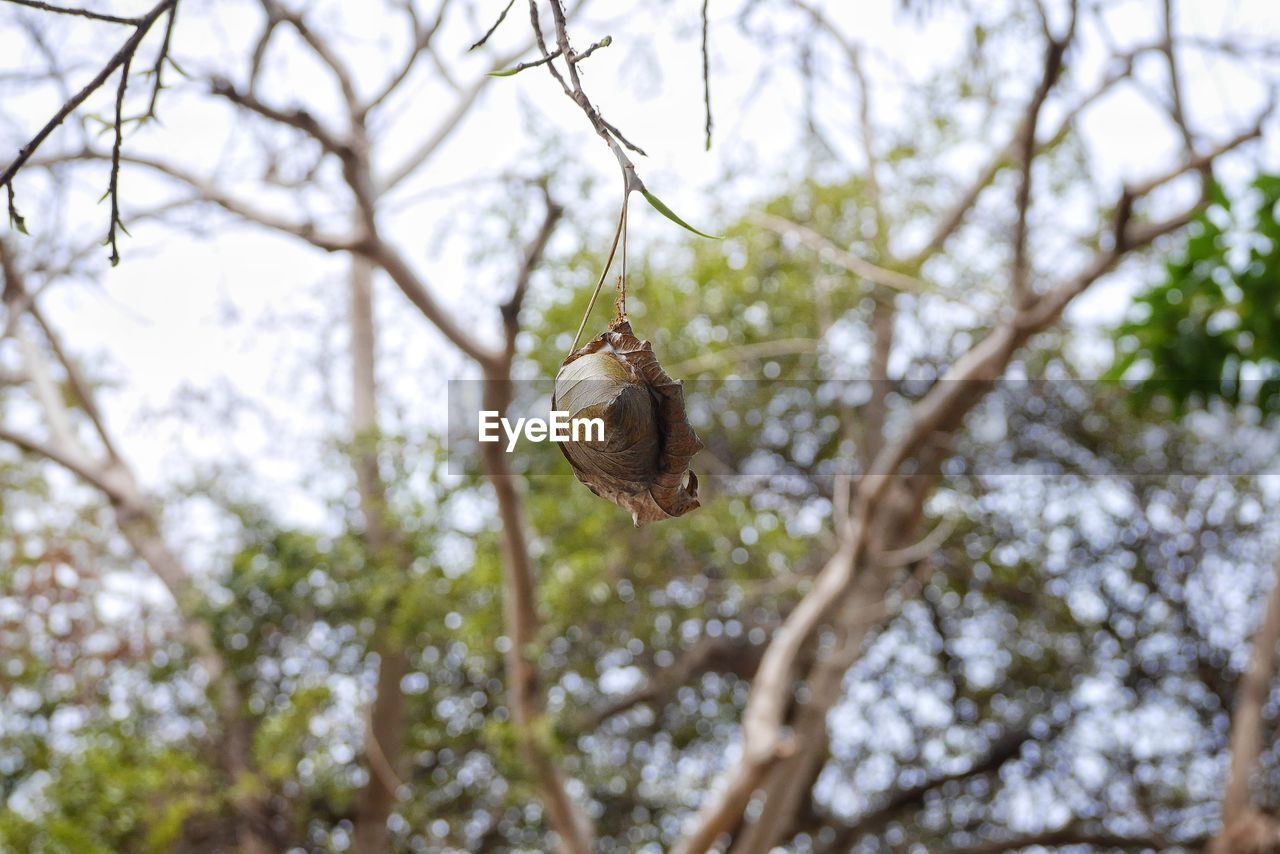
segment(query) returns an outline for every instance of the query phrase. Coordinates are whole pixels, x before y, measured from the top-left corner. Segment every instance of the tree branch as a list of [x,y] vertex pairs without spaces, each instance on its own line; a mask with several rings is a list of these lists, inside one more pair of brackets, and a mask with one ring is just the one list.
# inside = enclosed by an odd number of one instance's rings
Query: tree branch
[[1005,763],[1018,756],[1023,746],[1034,739],[1030,729],[1024,728],[1010,732],[993,742],[985,754],[974,759],[966,769],[946,774],[932,776],[922,783],[896,791],[879,807],[860,817],[852,824],[843,823],[832,825],[836,830],[835,838],[822,850],[828,854],[849,851],[861,838],[878,833],[904,811],[922,809],[929,794],[951,783],[964,781],[999,770]]
[[[1081,273],[1046,294],[1026,310],[1015,312],[955,363],[927,395],[913,407],[906,432],[879,452],[866,476],[859,482],[849,525],[838,529],[839,545],[806,594],[775,633],[754,679],[742,725],[741,756],[722,776],[675,850],[683,854],[700,854],[713,846],[719,836],[737,824],[756,786],[772,765],[796,749],[783,730],[795,664],[801,649],[845,595],[855,578],[882,579],[884,573],[858,573],[873,530],[899,529],[878,516],[887,510],[882,501],[893,484],[898,483],[900,467],[928,442],[938,443],[957,429],[966,413],[978,402],[1030,336],[1055,322],[1072,299],[1112,269],[1124,256],[1187,223],[1197,207],[1138,230],[1129,230],[1127,214],[1117,221],[1115,246],[1100,251]],[[1214,150],[1214,158],[1259,135],[1261,125]],[[1153,189],[1194,167],[1194,160],[1147,184]],[[924,493],[919,493],[909,502],[914,506],[897,511],[916,515]],[[1125,191],[1130,205],[1120,204],[1121,211],[1131,209],[1132,191]]]
[[517,274],[511,296],[500,308],[503,321],[505,340],[503,357],[509,365],[514,358],[519,330],[519,313],[524,301],[532,275],[540,265],[551,236],[564,212],[564,207],[554,200],[544,184],[545,213],[541,227],[525,250],[523,262]]
[[11,4],[56,14],[82,17],[90,20],[113,23],[138,27],[142,22],[142,17],[123,17],[100,13],[89,9],[74,7],[62,7],[34,0],[0,0]]
[[[134,25],[134,32],[108,61],[95,77],[78,92],[63,104],[50,120],[18,151],[17,155],[0,174],[0,186],[8,189],[8,206],[11,225],[21,231],[25,231],[24,219],[17,212],[13,182],[17,174],[58,126],[91,95],[104,85],[107,79],[119,69],[123,75],[118,95],[115,128],[118,146],[122,131],[121,100],[127,79],[127,70],[139,47],[154,24],[164,14],[173,12],[179,0],[161,0],[149,12],[135,19],[121,19],[112,22]],[[113,245],[113,257],[118,258],[114,250],[114,234],[118,216],[118,206],[113,203],[111,234]],[[65,10],[48,7],[52,11],[66,12]],[[113,175],[112,194],[114,201],[114,179]],[[168,38],[163,49],[167,50]]]
[[[148,157],[121,155],[121,163],[140,166],[174,179],[192,189],[202,201],[214,204],[243,220],[298,238],[311,245],[326,252],[357,251],[361,248],[353,235],[342,236],[325,234],[318,231],[313,223],[286,220],[255,206],[248,201],[220,190],[215,183],[172,163]],[[109,160],[111,155],[91,149],[85,149],[58,157],[35,161],[39,165],[48,167],[79,160]]]
[[1224,835],[1251,808],[1250,783],[1263,747],[1262,741],[1263,707],[1270,693],[1270,687],[1275,674],[1276,646],[1280,639],[1280,560],[1276,561],[1273,585],[1267,599],[1263,619],[1254,637],[1249,665],[1239,683],[1229,738],[1230,750],[1230,765],[1222,803],[1222,824]]
[[873,284],[901,292],[917,293],[924,290],[924,285],[918,278],[881,267],[841,248],[813,230],[781,217],[756,211],[749,216],[749,220],[781,235],[789,235],[795,237],[804,245],[818,253],[820,258],[833,262],[847,271]]
[[1020,310],[1024,309],[1031,298],[1029,287],[1030,272],[1027,251],[1029,217],[1032,194],[1032,170],[1036,146],[1036,133],[1042,108],[1051,90],[1060,76],[1064,54],[1075,30],[1075,7],[1073,3],[1071,23],[1068,34],[1061,40],[1049,36],[1045,53],[1041,81],[1029,105],[1015,144],[1020,171],[1019,182],[1015,200],[1016,216],[1011,290],[1013,303]]
[[[508,694],[517,743],[534,779],[561,850],[575,854],[587,854],[591,851],[594,832],[590,816],[570,797],[564,777],[549,752],[541,722],[544,714],[544,701],[534,654],[541,622],[537,612],[533,563],[526,532],[523,505],[509,466],[508,454],[496,444],[486,442],[482,449],[482,466],[496,496],[500,524],[504,578],[504,627],[510,643],[505,658]],[[484,369],[483,408],[505,416],[512,399],[511,369],[518,326],[518,311],[532,273],[539,265],[551,233],[563,210],[548,196],[543,225],[528,246],[511,295],[503,310],[506,345],[496,354],[479,361]]]

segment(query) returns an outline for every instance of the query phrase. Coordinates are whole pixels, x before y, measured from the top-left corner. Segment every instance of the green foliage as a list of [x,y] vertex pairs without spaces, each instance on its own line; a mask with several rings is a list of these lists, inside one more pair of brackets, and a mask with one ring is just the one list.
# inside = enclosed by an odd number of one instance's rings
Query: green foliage
[[1280,175],[1262,175],[1253,182],[1245,213],[1219,190],[1215,192],[1211,204],[1191,223],[1184,247],[1166,264],[1164,279],[1139,296],[1130,318],[1117,331],[1117,356],[1108,378],[1132,377],[1136,403],[1147,405],[1154,399],[1168,400],[1176,414],[1220,400],[1231,406],[1251,403],[1268,415],[1280,410]]
[[[501,544],[490,486],[478,477],[446,477],[439,448],[407,436],[380,436],[333,454],[339,472],[352,454],[376,453],[389,494],[386,515],[397,540],[375,554],[364,532],[352,483],[334,491],[328,519],[316,526],[285,524],[268,509],[224,501],[236,533],[223,546],[207,612],[238,679],[251,726],[253,773],[231,781],[208,750],[211,714],[176,703],[126,716],[131,727],[112,729],[109,691],[78,693],[93,677],[80,673],[60,693],[55,653],[21,639],[23,670],[4,684],[41,698],[15,736],[0,742],[4,792],[39,792],[29,807],[0,818],[0,848],[24,851],[225,850],[230,801],[252,794],[269,802],[282,847],[340,850],[368,763],[359,754],[376,649],[388,642],[406,651],[403,799],[396,804],[392,850],[546,850],[551,843],[534,781],[514,737],[504,684]],[[686,387],[708,453],[693,466],[701,474],[749,470],[751,476],[705,477],[702,509],[679,520],[636,530],[625,513],[575,483],[555,448],[541,445],[521,480],[543,627],[532,646],[548,704],[537,738],[582,788],[606,851],[667,849],[734,738],[762,645],[830,553],[831,469],[847,414],[827,393],[860,367],[880,295],[839,267],[743,217],[718,241],[672,242],[633,262],[628,307],[637,330]],[[1091,399],[1104,416],[1089,422],[1050,385],[1018,398],[999,442],[963,436],[954,451],[962,469],[1050,461],[1068,477],[942,477],[928,525],[944,514],[957,522],[919,596],[893,611],[851,676],[852,691],[837,712],[829,767],[815,809],[826,810],[857,786],[889,796],[903,783],[970,767],[1002,734],[1035,728],[1038,737],[996,772],[957,781],[946,796],[899,813],[900,845],[873,833],[860,847],[953,850],[973,841],[956,827],[1001,826],[1001,811],[1021,779],[1069,789],[1084,810],[1138,795],[1161,805],[1201,804],[1185,790],[1197,756],[1219,752],[1225,706],[1209,703],[1195,680],[1201,672],[1230,674],[1221,640],[1201,635],[1200,603],[1178,598],[1189,569],[1244,552],[1255,531],[1232,516],[1251,486],[1204,497],[1185,481],[1125,480],[1156,429],[1161,452],[1177,461],[1199,445],[1179,427]],[[555,262],[550,286],[531,289],[518,374],[551,378],[561,363],[602,259],[588,252]],[[888,230],[869,209],[861,181],[804,184],[762,206],[877,264]],[[1190,734],[1154,757],[1115,743],[1100,757],[1089,745],[1141,722],[1151,711],[1186,711]],[[708,641],[718,645],[709,666],[661,696],[596,721],[603,710]],[[111,673],[156,692],[185,685],[190,662],[172,642],[165,663],[115,663]],[[63,750],[43,734],[60,704],[89,709],[83,749]],[[39,485],[0,463],[0,534]],[[1214,518],[1161,530],[1141,522],[1149,507],[1179,521],[1212,504]],[[939,358],[935,339],[969,328],[932,326],[912,365]],[[1080,461],[1106,460],[1116,478],[1071,477]],[[1087,755],[1102,775],[1073,779],[1067,770],[1077,755]],[[919,308],[915,294],[890,297],[902,317]],[[1051,351],[1027,370],[1038,377],[1063,360]],[[171,739],[152,738],[160,721],[179,726]],[[1135,766],[1151,777],[1138,793],[1131,784]],[[1098,692],[1095,685],[1122,678],[1123,690]],[[938,287],[968,287],[961,275]],[[1120,699],[1098,711],[1098,695]]]
[[35,798],[41,809],[32,818],[12,810],[0,814],[0,849],[16,851],[37,851],[52,854],[109,854],[116,851],[167,852],[174,850],[189,822],[201,816],[216,818],[222,802],[209,769],[187,748],[162,744],[116,728],[81,734],[81,747],[73,754],[57,753]]

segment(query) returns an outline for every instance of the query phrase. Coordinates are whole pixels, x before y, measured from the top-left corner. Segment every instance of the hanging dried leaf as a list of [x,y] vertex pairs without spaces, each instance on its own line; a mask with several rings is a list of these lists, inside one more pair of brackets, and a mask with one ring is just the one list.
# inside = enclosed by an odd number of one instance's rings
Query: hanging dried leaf
[[687,468],[692,458],[703,446],[687,419],[682,386],[662,369],[649,342],[636,339],[626,318],[618,318],[608,330],[568,356],[556,378],[552,409],[569,412],[571,418],[599,418],[605,423],[603,440],[559,443],[577,478],[596,494],[631,512],[635,526],[683,515],[699,506],[697,476]]

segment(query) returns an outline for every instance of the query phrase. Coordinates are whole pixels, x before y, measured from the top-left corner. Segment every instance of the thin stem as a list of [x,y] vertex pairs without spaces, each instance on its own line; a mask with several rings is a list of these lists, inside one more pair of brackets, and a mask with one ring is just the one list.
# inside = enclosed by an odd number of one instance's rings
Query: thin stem
[[702,67],[704,87],[705,119],[705,148],[710,151],[712,143],[712,121],[708,40],[709,34],[709,21],[708,14],[709,0],[703,0],[701,12],[702,34],[701,41]]
[[626,308],[626,296],[628,249],[627,238],[629,229],[628,214],[628,205],[625,200],[622,211],[622,251],[620,285],[620,317],[625,319],[627,313]]
[[587,322],[613,262],[625,225],[629,194],[624,192],[624,198],[622,209],[604,268],[596,285],[569,351],[571,355],[576,350]]

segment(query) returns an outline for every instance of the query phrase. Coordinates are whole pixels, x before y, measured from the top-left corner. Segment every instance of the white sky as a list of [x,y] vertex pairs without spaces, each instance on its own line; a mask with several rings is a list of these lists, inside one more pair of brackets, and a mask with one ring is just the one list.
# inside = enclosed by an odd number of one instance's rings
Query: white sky
[[[147,482],[159,487],[190,471],[192,460],[218,460],[230,441],[264,479],[263,491],[298,496],[297,486],[316,463],[315,446],[341,418],[346,403],[344,260],[218,217],[211,232],[197,238],[152,222],[137,222],[122,243],[123,264],[111,271],[102,263],[101,287],[66,286],[50,296],[50,311],[74,348],[120,384],[107,396],[108,415]],[[580,48],[610,33],[614,44],[587,61],[585,84],[608,118],[650,153],[637,163],[648,185],[691,222],[714,231],[729,212],[805,173],[799,146],[801,91],[785,38],[768,51],[741,37],[735,22],[738,0],[712,2],[712,68],[716,145],[704,153],[698,4],[596,1],[571,29]],[[396,196],[402,202],[387,225],[438,294],[486,335],[493,329],[493,298],[502,293],[517,253],[494,256],[491,248],[507,226],[490,212],[503,190],[485,179],[501,172],[537,173],[547,141],[572,178],[596,180],[587,203],[566,180],[557,185],[566,201],[597,213],[591,236],[573,222],[557,238],[560,249],[604,243],[616,201],[616,164],[579,112],[539,68],[493,83],[439,155]],[[970,33],[945,2],[923,27],[894,0],[833,0],[822,5],[869,51],[876,88],[876,121],[892,123],[902,111],[902,74],[918,80],[965,45]],[[261,164],[246,159],[251,126],[186,85],[161,97],[162,124],[125,138],[126,151],[156,153],[206,174],[217,173],[249,199],[261,194],[256,181],[235,178],[261,173]],[[417,421],[443,411],[443,380],[460,372],[462,364],[397,292],[381,282],[379,312],[387,319],[384,349],[396,362],[383,365],[393,407]],[[1178,149],[1169,125],[1133,94],[1123,92],[1099,105],[1084,128],[1108,178],[1140,178]],[[262,17],[255,2],[186,3],[177,28],[175,56],[193,74],[216,71],[240,81]],[[317,29],[342,31],[341,47],[369,92],[400,52],[401,21],[370,3],[308,3]],[[1266,95],[1255,82],[1188,58],[1184,71],[1195,125],[1220,140],[1241,127]],[[428,135],[456,98],[426,62],[411,81],[412,103],[397,105],[397,122],[376,135],[386,165]],[[1184,0],[1179,28],[1211,37],[1234,32],[1253,38],[1280,38],[1276,0]],[[282,107],[333,99],[333,88],[288,32],[278,43],[261,91]],[[493,0],[472,18],[460,13],[436,38],[442,57],[465,87],[482,66],[464,50],[502,4]],[[76,53],[81,79],[120,35],[108,26],[59,21],[51,42]],[[106,184],[106,169],[96,164],[76,172],[74,229],[90,241],[105,231],[106,209],[92,204]],[[55,106],[48,90],[30,93],[2,83],[5,111],[24,117],[24,128],[0,128],[6,146],[40,123]],[[1116,1],[1109,12],[1114,38],[1123,45],[1144,41],[1156,32],[1151,3]],[[679,239],[673,227],[642,206],[633,206],[632,248],[638,255],[651,240]],[[0,17],[0,73],[30,60],[11,8]],[[125,171],[121,189],[127,205],[144,208],[167,191],[140,171]],[[1114,317],[1127,302],[1122,288],[1103,288],[1080,307],[1078,318]],[[209,419],[209,407],[242,396],[265,413],[262,419]],[[828,126],[843,131],[852,155],[854,101],[822,103]],[[494,41],[504,50],[528,40],[528,15],[516,7]],[[205,417],[161,420],[154,415],[192,397],[203,400]],[[540,217],[529,196],[515,195],[508,206],[517,220]],[[780,32],[795,32],[803,17],[767,12]],[[19,182],[19,202],[38,198],[38,178]],[[49,140],[47,154],[76,143],[69,129]],[[1094,35],[1079,48],[1081,66],[1101,48]],[[27,216],[37,242],[45,227],[31,202]],[[1004,3],[973,4],[994,16]],[[1280,169],[1280,152],[1270,150],[1265,162]],[[319,363],[332,355],[329,381]],[[823,39],[820,56],[837,57]]]

